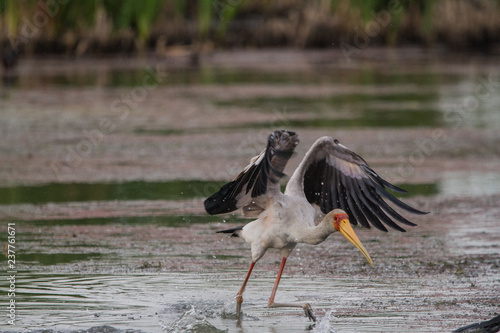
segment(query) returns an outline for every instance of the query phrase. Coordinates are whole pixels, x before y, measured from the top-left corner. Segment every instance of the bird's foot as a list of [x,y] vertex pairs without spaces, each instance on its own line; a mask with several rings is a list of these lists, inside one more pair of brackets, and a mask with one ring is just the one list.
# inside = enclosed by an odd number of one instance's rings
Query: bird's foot
[[241,306],[243,302],[243,298],[242,295],[237,295],[236,298],[236,312],[237,320],[240,321],[241,317]]
[[305,314],[311,321],[316,322],[316,318],[314,315],[312,308],[308,302],[303,305],[295,303],[275,303],[274,301],[270,300],[268,304],[269,309],[270,308],[285,307],[296,307],[301,308],[304,310]]
[[316,318],[313,312],[312,308],[309,303],[305,303],[307,304],[304,304],[303,309],[305,313],[305,314],[311,321],[316,322]]

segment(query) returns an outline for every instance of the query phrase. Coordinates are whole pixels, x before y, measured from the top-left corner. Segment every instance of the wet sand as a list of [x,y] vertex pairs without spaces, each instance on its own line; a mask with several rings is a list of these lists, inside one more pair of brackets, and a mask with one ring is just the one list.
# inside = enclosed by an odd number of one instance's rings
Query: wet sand
[[[109,87],[102,73],[102,85],[29,85],[29,69],[20,67],[21,88],[2,88],[0,102],[1,160],[0,183],[2,187],[42,185],[49,183],[103,183],[107,182],[189,180],[220,181],[232,179],[263,146],[270,131],[284,127],[298,132],[302,141],[285,171],[290,175],[316,137],[331,135],[364,157],[381,176],[398,184],[437,184],[435,194],[418,193],[404,200],[431,215],[409,217],[419,225],[404,232],[355,229],[376,264],[372,269],[349,243],[334,235],[318,246],[301,245],[289,259],[277,297],[281,300],[309,300],[320,318],[328,318],[325,330],[374,332],[393,331],[420,332],[447,331],[492,317],[500,312],[500,189],[500,137],[495,116],[499,104],[495,94],[480,104],[496,111],[477,112],[459,124],[444,121],[442,113],[428,126],[391,126],[350,125],[338,128],[304,125],[300,121],[315,119],[343,120],[358,116],[343,105],[334,113],[319,109],[295,110],[298,100],[252,107],[237,102],[295,96],[308,100],[353,94],[373,96],[397,94],[439,94],[430,101],[401,101],[401,108],[443,109],[474,94],[478,77],[500,76],[500,66],[487,62],[480,66],[476,61],[447,63],[446,59],[434,59],[430,66],[425,59],[387,60],[387,69],[369,58],[347,65],[341,61],[327,64],[328,71],[347,73],[369,69],[383,78],[402,71],[411,77],[423,69],[434,75],[459,75],[462,84],[444,79],[435,86],[410,82],[356,85],[352,76],[345,77],[348,82],[285,83],[182,84],[166,83],[181,67],[166,63],[155,74],[141,73],[162,82],[142,90],[140,85]],[[119,321],[105,313],[114,303],[106,304],[95,319],[66,322],[80,310],[69,311],[54,326],[69,330],[101,325],[150,331],[173,330],[175,322],[194,305],[198,314],[217,329],[237,330],[228,312],[249,263],[249,249],[241,240],[228,238],[214,231],[237,225],[233,216],[221,216],[219,220],[203,223],[202,199],[214,192],[214,186],[207,185],[199,189],[199,195],[181,200],[124,200],[45,203],[13,202],[0,205],[1,221],[15,221],[18,228],[19,270],[26,274],[22,288],[37,289],[37,277],[57,275],[74,276],[114,276],[140,289],[141,276],[155,276],[138,304],[142,318]],[[242,333],[257,330],[275,332],[306,331],[310,325],[300,311],[265,308],[279,264],[278,254],[271,251],[257,265],[245,297]],[[311,63],[303,59],[324,59],[315,54],[308,58],[304,53],[288,55],[294,62],[281,63],[273,52],[258,66],[232,54],[218,54],[205,65],[216,72],[221,66],[282,71],[294,67],[298,75],[321,69],[321,60]],[[50,320],[42,315],[58,308],[58,297],[47,310],[36,307],[36,297],[20,296],[27,303],[19,305],[19,327],[52,329]],[[29,63],[48,75],[79,72],[75,64],[64,62],[60,69],[51,60]],[[105,71],[107,61],[86,64],[90,72]],[[146,59],[135,66],[155,68],[156,59]],[[130,317],[133,301],[115,316]],[[173,282],[195,280],[185,291]],[[164,216],[181,221],[173,226],[157,218]],[[377,101],[379,108],[395,107],[391,102]],[[82,291],[90,302],[97,293]],[[125,299],[136,291],[119,291]],[[485,125],[475,125],[487,113]],[[31,320],[29,310],[36,309]]]

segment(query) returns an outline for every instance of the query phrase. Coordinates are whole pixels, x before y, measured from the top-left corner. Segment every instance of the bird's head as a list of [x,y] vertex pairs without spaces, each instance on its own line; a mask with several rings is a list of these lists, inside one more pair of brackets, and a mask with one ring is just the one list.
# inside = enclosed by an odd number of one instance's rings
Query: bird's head
[[356,235],[350,223],[348,215],[346,212],[340,209],[336,209],[329,213],[331,216],[331,221],[333,224],[335,231],[338,231],[358,249],[365,257],[373,268],[373,262],[370,256]]

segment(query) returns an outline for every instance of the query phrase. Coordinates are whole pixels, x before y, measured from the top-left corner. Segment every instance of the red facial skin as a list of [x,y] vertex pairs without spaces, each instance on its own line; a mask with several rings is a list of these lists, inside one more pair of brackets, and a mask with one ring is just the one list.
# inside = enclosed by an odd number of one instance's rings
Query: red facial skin
[[341,213],[343,214],[338,214],[334,215],[334,224],[335,230],[339,231],[339,223],[343,220],[348,220],[349,218],[347,214],[345,213]]

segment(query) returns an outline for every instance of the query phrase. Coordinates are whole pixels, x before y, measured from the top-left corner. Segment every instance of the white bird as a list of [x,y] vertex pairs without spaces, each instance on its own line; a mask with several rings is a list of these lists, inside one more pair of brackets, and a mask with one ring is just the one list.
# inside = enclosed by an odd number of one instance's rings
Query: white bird
[[235,179],[224,186],[204,202],[206,211],[210,214],[218,214],[227,213],[241,208],[244,216],[257,219],[243,226],[221,231],[244,239],[251,247],[252,261],[242,286],[236,296],[238,321],[240,317],[244,290],[256,262],[271,248],[280,250],[282,261],[267,307],[302,307],[309,318],[315,320],[310,304],[276,303],[274,299],[287,258],[298,243],[317,244],[322,242],[331,234],[338,231],[358,248],[373,267],[373,262],[368,253],[350,226],[358,223],[369,229],[370,224],[383,231],[387,231],[384,224],[400,231],[406,231],[392,220],[392,217],[405,225],[416,226],[399,214],[381,198],[384,197],[406,211],[417,214],[427,214],[404,203],[385,190],[387,188],[404,194],[405,191],[380,178],[361,157],[330,137],[319,138],[308,151],[288,182],[284,194],[280,188],[280,180],[284,175],[284,168],[299,142],[298,136],[294,132],[282,130],[269,135],[266,149],[252,159],[250,163]]

